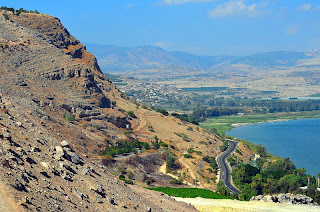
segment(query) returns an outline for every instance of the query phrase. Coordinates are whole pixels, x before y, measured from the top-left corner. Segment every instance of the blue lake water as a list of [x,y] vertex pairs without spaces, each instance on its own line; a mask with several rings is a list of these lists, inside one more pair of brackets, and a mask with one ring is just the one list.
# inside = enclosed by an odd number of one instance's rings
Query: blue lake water
[[226,133],[229,135],[246,140],[256,144],[260,144],[264,145],[269,153],[285,158],[290,158],[291,161],[295,163],[296,167],[300,168],[304,167],[307,171],[307,173],[316,176],[320,171],[320,118],[310,119],[294,120],[268,123],[254,124],[235,128]]

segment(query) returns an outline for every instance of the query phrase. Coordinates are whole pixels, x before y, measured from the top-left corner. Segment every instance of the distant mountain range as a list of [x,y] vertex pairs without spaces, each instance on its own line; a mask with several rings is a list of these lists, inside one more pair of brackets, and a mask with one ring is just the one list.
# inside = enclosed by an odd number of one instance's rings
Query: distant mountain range
[[178,67],[191,69],[212,70],[220,69],[224,71],[231,70],[240,66],[244,66],[248,69],[266,68],[287,67],[298,65],[301,60],[310,59],[315,57],[319,57],[318,51],[301,52],[285,51],[281,51],[262,53],[245,56],[200,56],[178,51],[170,52],[155,46],[142,46],[130,48],[131,47],[123,47],[111,45],[102,45],[86,43],[87,49],[95,55],[102,70],[117,71],[122,72],[120,71],[147,69],[174,67]]

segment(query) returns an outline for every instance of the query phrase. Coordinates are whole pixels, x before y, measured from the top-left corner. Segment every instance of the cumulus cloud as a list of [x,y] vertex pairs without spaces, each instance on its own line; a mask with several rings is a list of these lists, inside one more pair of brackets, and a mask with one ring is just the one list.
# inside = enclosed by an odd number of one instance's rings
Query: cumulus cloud
[[312,4],[305,4],[301,5],[298,9],[300,11],[310,11],[312,8]]
[[293,36],[291,35],[296,35],[299,31],[299,26],[295,25],[289,25],[286,29],[285,33],[287,34],[285,35]]
[[135,4],[129,3],[128,5],[127,3],[126,9],[128,10],[136,6]]
[[164,48],[166,45],[166,43],[161,41],[159,41],[155,43],[154,46],[161,47],[159,48]]
[[176,5],[188,3],[194,3],[207,2],[216,1],[214,0],[160,0],[162,1],[158,2],[158,4],[167,5]]
[[247,5],[243,0],[233,0],[223,4],[221,4],[209,12],[209,15],[214,18],[219,18],[234,15],[243,15],[249,17],[255,17],[264,15],[269,13],[271,11],[260,10],[266,7],[266,4],[264,3]]

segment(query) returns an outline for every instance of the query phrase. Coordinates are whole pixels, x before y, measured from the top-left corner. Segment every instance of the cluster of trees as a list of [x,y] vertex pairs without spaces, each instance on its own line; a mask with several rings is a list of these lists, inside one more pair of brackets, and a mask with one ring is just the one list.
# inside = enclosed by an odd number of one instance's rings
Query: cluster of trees
[[0,8],[2,10],[11,11],[12,13],[18,16],[23,12],[28,13],[35,13],[39,14],[38,10],[33,10],[35,11],[31,10],[26,10],[22,8],[21,8],[17,10],[14,10],[16,9],[9,7],[3,6],[1,7]]
[[206,156],[202,158],[204,159],[203,160],[208,163],[210,164],[211,168],[212,168],[216,170],[218,169],[218,167],[217,163],[215,159],[215,157]]
[[283,100],[277,99],[267,100],[245,99],[226,99],[222,97],[218,97],[220,98],[216,98],[210,99],[207,103],[207,105],[213,107],[213,106],[224,107],[240,107],[261,108],[272,109],[281,110],[278,112],[282,112],[286,111],[290,112],[301,111],[305,111],[320,110],[320,105],[319,107],[320,100],[308,100],[304,101],[294,99],[292,100]]
[[[190,115],[184,114],[172,113],[171,115],[182,120],[198,125],[200,122],[204,121],[208,118],[224,116],[236,115],[239,113],[245,113],[249,109],[256,113],[263,114],[267,113],[286,112],[292,112],[311,111],[320,110],[320,100],[310,100],[306,101],[292,100],[265,100],[243,99],[225,99],[222,97],[218,97],[220,98],[215,98],[208,101],[203,101],[201,105],[198,105],[196,109]],[[156,111],[161,113],[167,116],[169,113],[164,109],[157,108]]]
[[104,156],[112,156],[119,154],[131,153],[132,152],[136,153],[137,151],[137,149],[150,149],[150,148],[149,144],[145,142],[141,142],[137,141],[129,142],[126,140],[118,140],[114,146],[106,146],[104,150],[99,151],[99,155]]
[[[264,158],[258,158],[257,160],[249,164],[245,164],[243,163],[233,168],[232,177],[233,175],[233,180],[237,187],[241,190],[240,199],[245,200],[249,200],[252,196],[269,194],[282,193],[303,193],[313,198],[316,202],[320,203],[320,192],[315,189],[316,185],[316,178],[312,176],[305,174],[306,169],[296,169],[295,165],[287,158],[282,160],[279,160],[275,162],[271,162]],[[308,185],[308,190],[302,190],[299,188],[305,186]]]
[[171,172],[176,169],[180,167],[176,164],[177,159],[176,155],[169,150],[167,150],[166,155],[166,172]]
[[244,112],[244,109],[242,108],[238,108],[222,107],[218,107],[208,108],[205,106],[200,106],[195,110],[194,110],[192,114],[189,117],[193,120],[195,120],[199,122],[203,121],[208,118],[213,117],[226,116],[231,115],[235,115],[239,113]]
[[167,148],[168,146],[167,144],[160,140],[155,136],[155,141],[150,144],[146,142],[141,142],[137,140],[136,141],[118,140],[113,146],[107,144],[107,145],[104,149],[99,151],[99,155],[104,156],[110,156],[112,157],[116,155],[119,155],[127,153],[136,153],[138,148],[140,150],[144,149],[147,150],[152,149]]

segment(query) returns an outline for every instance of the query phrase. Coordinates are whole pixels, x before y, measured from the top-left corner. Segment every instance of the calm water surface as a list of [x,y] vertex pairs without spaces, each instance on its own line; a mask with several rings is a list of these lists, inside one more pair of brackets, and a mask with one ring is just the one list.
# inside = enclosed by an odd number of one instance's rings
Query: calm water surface
[[289,157],[295,164],[298,169],[304,167],[307,171],[307,173],[316,176],[320,171],[320,118],[316,119],[309,119],[285,121],[268,123],[256,124],[235,128],[228,132],[227,134],[235,137],[250,141],[256,144],[260,144],[264,145],[269,153],[285,158]]

